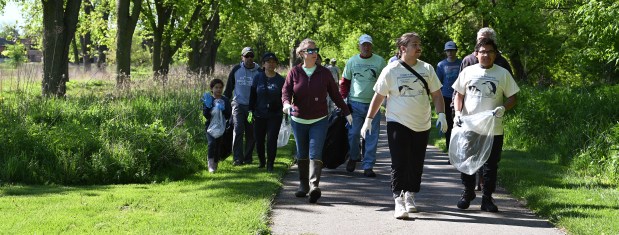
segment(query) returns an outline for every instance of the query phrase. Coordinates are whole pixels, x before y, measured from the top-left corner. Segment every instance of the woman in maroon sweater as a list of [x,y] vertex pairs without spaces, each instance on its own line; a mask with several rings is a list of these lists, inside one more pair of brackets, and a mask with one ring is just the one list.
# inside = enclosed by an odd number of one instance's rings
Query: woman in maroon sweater
[[353,122],[349,109],[339,94],[337,86],[328,69],[316,63],[319,50],[312,39],[304,39],[299,45],[296,50],[297,55],[303,59],[303,64],[295,66],[289,71],[282,89],[283,112],[291,116],[291,124],[296,142],[300,184],[299,190],[294,194],[298,197],[305,197],[309,192],[309,202],[315,204],[321,195],[319,184],[323,164],[322,159],[322,152],[328,127],[328,120],[327,95],[332,99],[346,117],[349,123]]

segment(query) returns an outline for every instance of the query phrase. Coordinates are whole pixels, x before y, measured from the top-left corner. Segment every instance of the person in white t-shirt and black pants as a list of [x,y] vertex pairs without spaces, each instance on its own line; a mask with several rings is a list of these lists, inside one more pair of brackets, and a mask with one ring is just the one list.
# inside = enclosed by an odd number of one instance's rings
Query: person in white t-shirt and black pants
[[[494,40],[487,38],[482,38],[478,42],[475,48],[475,54],[479,63],[465,68],[461,71],[457,79],[452,86],[457,93],[454,99],[454,106],[455,112],[454,125],[459,125],[461,116],[470,115],[489,110],[494,110],[494,114],[497,118],[493,132],[494,136],[493,144],[489,158],[483,166],[483,176],[484,182],[482,190],[483,194],[481,206],[481,210],[492,212],[498,212],[498,207],[493,203],[492,194],[496,188],[498,165],[501,156],[503,141],[503,131],[502,118],[505,111],[513,108],[516,104],[516,94],[520,90],[509,71],[499,66],[493,66],[498,53],[498,49]],[[466,209],[470,206],[470,202],[476,197],[474,189],[476,180],[475,175],[469,175],[461,172],[461,177],[464,188],[461,199],[457,204],[458,208],[462,209]]]
[[439,116],[438,121],[444,133],[448,127],[444,110],[444,103],[441,91],[441,84],[432,65],[418,59],[422,52],[420,36],[416,33],[405,33],[396,42],[401,54],[400,60],[388,64],[382,71],[373,88],[374,93],[366,119],[361,130],[361,135],[365,137],[372,128],[372,121],[383,102],[387,97],[386,114],[388,142],[391,158],[391,188],[395,202],[395,211],[394,216],[398,219],[408,218],[408,213],[417,212],[417,208],[414,199],[415,193],[419,193],[425,157],[431,126],[431,110],[430,97]]

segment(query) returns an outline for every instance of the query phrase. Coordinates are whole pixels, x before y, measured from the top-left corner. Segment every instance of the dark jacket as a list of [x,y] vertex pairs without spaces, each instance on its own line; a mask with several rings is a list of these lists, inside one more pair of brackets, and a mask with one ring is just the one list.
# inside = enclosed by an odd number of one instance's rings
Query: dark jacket
[[[211,106],[211,108],[208,108],[203,102],[203,116],[207,119],[205,123],[207,129],[209,125],[211,120],[211,111],[215,106],[215,98],[213,98]],[[230,119],[232,109],[230,101],[227,97],[223,96],[220,98],[224,101],[225,105],[225,108],[222,113],[223,113],[225,119],[228,120]]]
[[283,106],[281,100],[282,94],[282,90],[285,80],[280,74],[276,73],[274,77],[270,78],[267,77],[266,73],[262,72],[255,76],[252,84],[250,97],[249,110],[253,112],[254,116],[262,118],[280,117],[281,119]]
[[320,65],[316,65],[317,67],[311,77],[308,77],[302,67],[301,63],[290,70],[286,78],[284,86],[282,90],[282,104],[289,103],[292,107],[291,115],[303,119],[314,119],[324,117],[328,115],[327,100],[327,94],[342,111],[343,116],[348,116],[350,112],[340,95],[337,85],[333,79],[330,71],[326,68]]

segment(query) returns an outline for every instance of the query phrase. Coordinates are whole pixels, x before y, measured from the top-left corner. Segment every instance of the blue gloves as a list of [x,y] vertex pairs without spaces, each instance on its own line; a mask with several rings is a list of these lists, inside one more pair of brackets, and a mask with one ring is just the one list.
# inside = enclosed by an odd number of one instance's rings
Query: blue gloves
[[217,99],[219,100],[216,100],[215,104],[215,108],[219,110],[224,111],[225,109],[225,105],[223,101],[224,100]]
[[202,98],[202,100],[204,104],[207,108],[212,108],[213,100],[213,98],[209,92],[208,92],[204,93],[204,94]]

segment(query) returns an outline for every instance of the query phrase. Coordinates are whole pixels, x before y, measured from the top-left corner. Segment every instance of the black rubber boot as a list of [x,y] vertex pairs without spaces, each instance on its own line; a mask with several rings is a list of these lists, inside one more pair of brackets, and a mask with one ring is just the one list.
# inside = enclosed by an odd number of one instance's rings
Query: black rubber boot
[[300,182],[298,191],[295,194],[296,197],[305,197],[309,191],[309,159],[301,159],[297,161],[297,162],[299,174],[299,178]]
[[319,187],[320,177],[321,177],[321,173],[323,166],[323,162],[319,160],[311,160],[309,170],[311,171],[309,172],[310,178],[310,183],[309,202],[312,203],[316,203],[317,201],[321,196],[321,191]]

